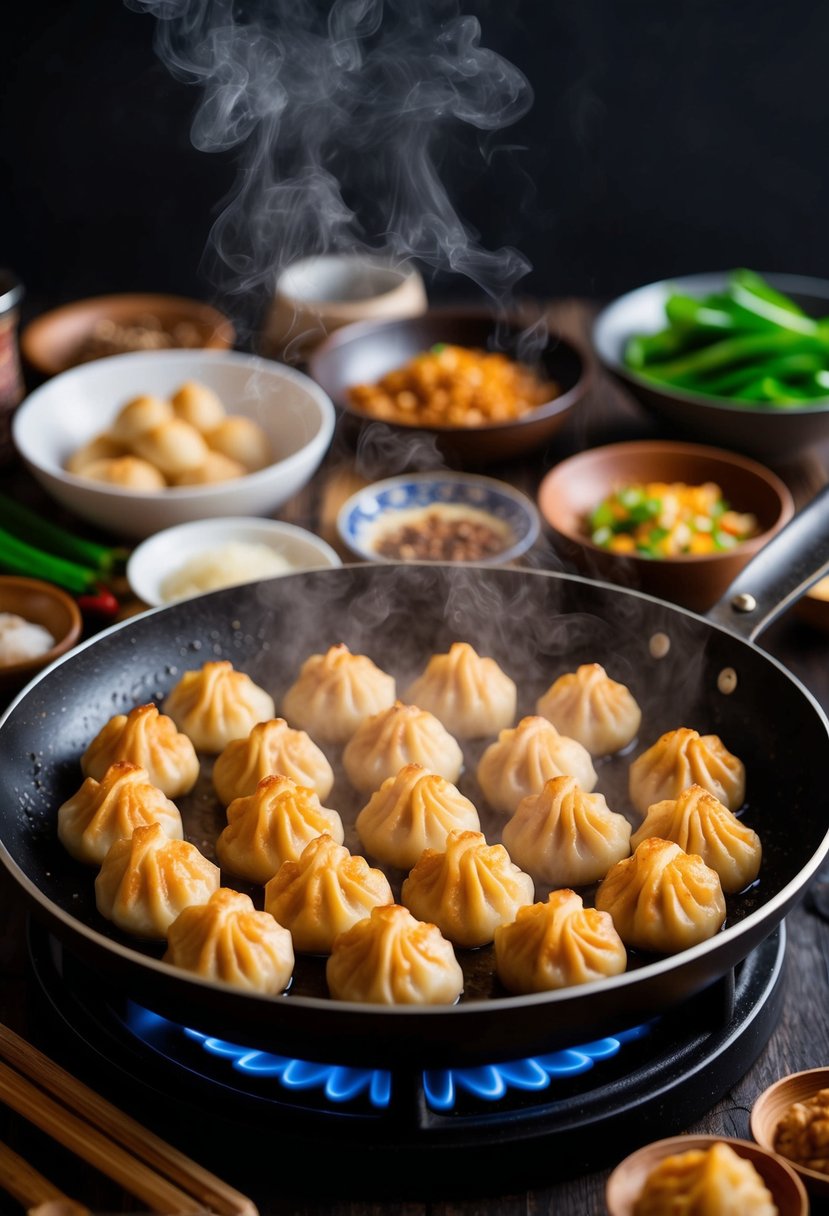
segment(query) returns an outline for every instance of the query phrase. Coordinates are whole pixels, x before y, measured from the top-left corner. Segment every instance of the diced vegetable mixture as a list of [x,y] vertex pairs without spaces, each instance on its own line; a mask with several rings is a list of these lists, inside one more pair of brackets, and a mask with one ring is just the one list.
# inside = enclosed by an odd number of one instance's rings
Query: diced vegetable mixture
[[658,559],[683,555],[705,555],[727,550],[757,534],[757,519],[752,515],[731,510],[719,486],[712,482],[696,485],[681,483],[648,482],[621,486],[598,503],[590,513],[586,524],[593,543],[609,551]]

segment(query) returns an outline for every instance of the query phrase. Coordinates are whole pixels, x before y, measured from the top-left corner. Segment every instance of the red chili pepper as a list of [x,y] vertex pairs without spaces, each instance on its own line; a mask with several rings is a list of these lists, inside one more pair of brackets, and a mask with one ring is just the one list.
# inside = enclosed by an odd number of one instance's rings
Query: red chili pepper
[[78,597],[78,605],[83,613],[105,618],[115,618],[120,610],[119,602],[113,593],[109,589],[101,587],[96,594],[83,595]]

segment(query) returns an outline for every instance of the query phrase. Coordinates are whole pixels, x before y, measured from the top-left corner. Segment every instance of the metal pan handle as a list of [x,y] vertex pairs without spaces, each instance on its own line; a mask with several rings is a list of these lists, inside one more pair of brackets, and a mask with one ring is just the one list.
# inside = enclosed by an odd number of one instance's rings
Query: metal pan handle
[[711,622],[722,625],[745,640],[754,641],[760,633],[808,591],[809,587],[829,571],[829,483],[774,536],[743,569],[722,596],[705,614]]

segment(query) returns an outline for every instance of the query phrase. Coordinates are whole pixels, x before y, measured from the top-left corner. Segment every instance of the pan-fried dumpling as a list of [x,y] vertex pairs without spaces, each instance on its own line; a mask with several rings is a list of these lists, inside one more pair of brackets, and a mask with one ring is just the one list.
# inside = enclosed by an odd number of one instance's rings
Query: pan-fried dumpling
[[451,645],[447,653],[433,655],[406,694],[406,701],[434,714],[453,736],[469,739],[492,735],[513,724],[516,712],[517,691],[515,683],[492,658],[480,656],[467,642],[456,642]]
[[243,415],[229,414],[204,434],[210,448],[220,452],[243,465],[249,473],[258,470],[270,464],[275,458],[267,434],[261,425],[253,419]]
[[235,799],[227,808],[227,824],[217,838],[216,852],[222,868],[253,883],[265,884],[286,860],[297,860],[310,840],[323,833],[328,833],[338,844],[344,841],[344,828],[338,812],[323,806],[314,790],[297,784],[284,774],[273,774],[262,779],[252,794]]
[[165,477],[155,465],[133,454],[126,454],[121,456],[107,457],[91,461],[85,464],[80,475],[85,478],[140,492],[152,492],[166,488],[167,483]]
[[513,920],[519,908],[532,902],[535,894],[533,879],[513,863],[506,848],[502,844],[488,845],[483,833],[472,831],[449,832],[443,851],[426,848],[402,884],[401,902],[420,920],[436,924],[446,938],[456,946],[467,948],[481,947],[492,941],[497,927]]
[[667,799],[651,805],[644,821],[630,839],[633,849],[646,838],[654,836],[673,841],[686,852],[697,854],[718,873],[724,892],[730,895],[742,890],[757,878],[762,858],[762,846],[759,836],[712,794],[698,785],[692,784],[680,793],[676,799]]
[[182,819],[178,808],[161,790],[151,784],[146,770],[128,761],[117,761],[107,769],[100,782],[88,776],[77,792],[59,807],[57,815],[57,832],[61,843],[75,859],[87,864],[101,865],[110,847],[116,840],[130,836],[136,827],[158,823],[170,838],[183,839]]
[[396,698],[396,682],[394,677],[383,671],[366,655],[352,653],[345,643],[331,646],[326,652],[311,655],[303,662],[298,677],[283,697],[282,712],[289,721],[310,733],[313,737],[339,744],[346,742],[365,718],[393,705]]
[[215,891],[205,903],[185,908],[169,926],[164,961],[206,979],[267,995],[278,995],[288,987],[293,973],[295,958],[291,933],[266,911],[257,911],[249,895],[223,887]]
[[664,1158],[650,1170],[632,1207],[632,1216],[693,1216],[704,1213],[714,1213],[718,1216],[779,1216],[779,1210],[773,1197],[752,1161],[739,1155],[729,1144],[718,1142],[705,1149],[690,1149],[672,1154]]
[[157,425],[142,431],[133,438],[132,445],[135,454],[153,465],[169,480],[189,469],[197,468],[203,464],[208,452],[208,446],[202,434],[193,426],[179,417],[173,416]]
[[407,764],[416,763],[452,782],[458,781],[463,765],[463,755],[460,745],[435,716],[417,706],[405,704],[398,700],[390,707],[366,718],[343,749],[343,763],[347,777],[356,790],[364,794],[378,790],[386,779],[394,776]]
[[201,768],[192,740],[177,728],[172,718],[160,712],[154,702],[134,707],[128,714],[116,714],[107,721],[85,750],[81,758],[81,769],[84,776],[101,780],[111,764],[122,760],[131,762],[146,770],[149,780],[171,799],[189,793],[196,783]]
[[311,787],[321,799],[327,798],[334,785],[334,773],[326,756],[305,731],[291,728],[283,718],[273,718],[256,724],[245,738],[235,739],[227,744],[215,761],[212,776],[213,785],[220,799],[225,806],[237,798],[252,794],[263,777],[278,773],[288,777],[299,785]]
[[286,860],[265,886],[264,908],[291,932],[295,949],[301,953],[328,954],[337,935],[368,915],[375,906],[393,904],[394,896],[387,878],[381,870],[370,867],[364,857],[352,854],[326,832],[309,842],[297,861]]
[[513,922],[501,926],[495,930],[494,947],[496,975],[506,989],[516,995],[550,991],[603,979],[623,973],[627,966],[627,951],[608,913],[584,907],[582,897],[568,888],[551,891],[546,902],[539,902],[519,909]]
[[112,436],[122,442],[131,446],[136,438],[143,432],[160,425],[173,417],[173,408],[168,400],[151,394],[143,394],[126,402],[118,411],[110,428]]
[[674,799],[691,784],[697,784],[707,790],[733,811],[738,810],[745,800],[745,769],[742,761],[728,751],[717,735],[702,736],[693,728],[681,727],[665,733],[631,764],[629,772],[629,794],[635,809],[643,816],[654,803],[667,799]]
[[205,385],[195,381],[187,381],[179,386],[170,399],[173,413],[203,433],[209,431],[222,422],[226,415],[225,407],[220,397],[211,389]]
[[650,836],[640,843],[631,856],[616,863],[598,887],[595,898],[595,908],[610,913],[619,934],[628,947],[652,953],[672,954],[713,937],[724,924],[726,913],[726,904],[719,876],[697,855],[685,853],[676,843]]
[[375,906],[371,913],[335,939],[326,967],[326,978],[330,994],[336,1000],[388,1005],[430,1005],[455,1003],[463,992],[464,977],[451,943],[444,938],[437,926],[419,921],[402,905]]
[[497,739],[486,748],[478,764],[477,777],[482,793],[491,807],[502,814],[512,815],[522,798],[541,792],[547,781],[556,776],[569,775],[574,777],[584,791],[591,792],[597,783],[597,776],[589,753],[583,745],[559,732],[548,720],[539,714],[523,717],[516,727],[501,730]]
[[594,756],[603,756],[620,751],[634,740],[640,727],[642,715],[639,705],[627,687],[611,678],[599,663],[588,663],[558,677],[537,701],[536,712],[551,721],[561,733],[578,741]]
[[360,839],[367,852],[385,864],[401,869],[411,869],[425,848],[443,849],[449,833],[455,830],[480,831],[480,822],[476,807],[446,778],[425,768],[419,763],[404,765],[393,777],[388,777],[374,793],[356,817],[355,826]]
[[586,886],[603,878],[613,864],[630,854],[631,825],[624,816],[612,811],[601,793],[583,791],[572,776],[560,776],[548,780],[539,794],[524,797],[502,830],[502,839],[512,858],[537,881],[555,887]]
[[108,851],[95,881],[96,902],[99,913],[125,932],[147,939],[164,939],[170,925],[186,906],[205,903],[220,885],[220,870],[190,842],[169,838],[158,823],[134,829],[132,836],[116,841]]
[[214,754],[221,752],[231,740],[245,738],[256,724],[275,717],[275,705],[272,697],[245,673],[235,669],[229,660],[207,661],[200,669],[185,672],[164,700],[162,708],[176,723],[179,729],[189,736],[197,750]]

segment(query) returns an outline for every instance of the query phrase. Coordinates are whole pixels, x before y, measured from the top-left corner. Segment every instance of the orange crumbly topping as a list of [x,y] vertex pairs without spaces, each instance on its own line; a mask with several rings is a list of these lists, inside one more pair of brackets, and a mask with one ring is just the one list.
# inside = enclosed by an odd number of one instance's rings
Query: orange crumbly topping
[[775,1152],[803,1167],[829,1176],[829,1089],[822,1089],[806,1100],[794,1103],[782,1116],[775,1130],[773,1147]]

